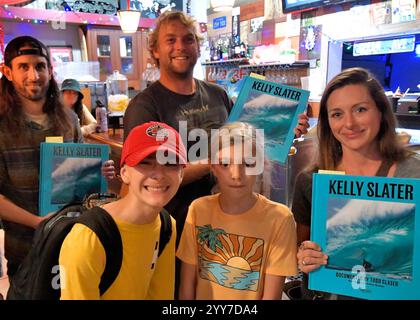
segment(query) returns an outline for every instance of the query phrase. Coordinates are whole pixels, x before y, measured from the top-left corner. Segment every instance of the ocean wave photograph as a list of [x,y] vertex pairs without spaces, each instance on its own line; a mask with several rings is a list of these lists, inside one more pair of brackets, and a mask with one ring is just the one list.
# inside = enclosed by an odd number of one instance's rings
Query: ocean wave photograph
[[52,189],[51,204],[65,204],[74,201],[81,201],[88,194],[100,192],[101,188],[101,159],[95,158],[55,158],[53,165],[54,169],[52,173]]
[[250,123],[259,129],[264,129],[264,135],[266,152],[268,157],[272,159],[276,159],[275,148],[278,145],[283,145],[287,136],[289,129],[297,108],[298,104],[297,102],[282,98],[262,93],[254,93],[250,95],[248,102],[244,104],[243,110],[238,120],[241,121]]
[[409,203],[378,201],[357,199],[329,198],[328,205],[327,236],[326,254],[329,255],[327,268],[351,271],[354,266],[360,265],[364,267],[366,272],[373,276],[383,276],[396,279],[412,280],[413,266],[414,231],[415,204]]

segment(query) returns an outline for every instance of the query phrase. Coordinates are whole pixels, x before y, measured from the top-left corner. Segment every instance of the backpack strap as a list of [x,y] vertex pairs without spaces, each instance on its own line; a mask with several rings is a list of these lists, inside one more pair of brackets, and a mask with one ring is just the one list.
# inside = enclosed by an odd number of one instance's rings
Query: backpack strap
[[166,245],[169,241],[171,237],[172,233],[172,223],[170,215],[167,211],[163,208],[159,215],[160,215],[161,225],[159,241],[159,245],[158,256],[159,257],[163,251]]
[[106,256],[106,265],[100,281],[99,288],[101,297],[106,292],[115,280],[119,273],[122,263],[123,255],[121,235],[114,220],[108,212],[99,207],[95,207],[81,215],[79,222],[90,228],[98,237],[105,250]]

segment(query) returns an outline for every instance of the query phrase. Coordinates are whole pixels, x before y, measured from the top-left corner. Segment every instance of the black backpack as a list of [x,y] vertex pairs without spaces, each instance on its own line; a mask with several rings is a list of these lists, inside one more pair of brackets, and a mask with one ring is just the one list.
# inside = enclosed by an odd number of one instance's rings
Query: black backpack
[[[73,203],[64,207],[40,224],[35,232],[32,248],[18,269],[11,282],[7,298],[11,300],[56,300],[60,298],[59,256],[62,243],[76,222],[85,225],[95,232],[104,247],[106,254],[106,265],[99,284],[100,295],[104,294],[114,281],[119,273],[122,262],[122,241],[118,228],[113,219],[106,211],[96,205],[91,209],[92,204],[102,204],[116,199],[116,195],[102,194],[94,194],[82,203]],[[161,225],[158,256],[160,256],[171,237],[172,231],[171,219],[169,214],[164,208],[160,213]]]

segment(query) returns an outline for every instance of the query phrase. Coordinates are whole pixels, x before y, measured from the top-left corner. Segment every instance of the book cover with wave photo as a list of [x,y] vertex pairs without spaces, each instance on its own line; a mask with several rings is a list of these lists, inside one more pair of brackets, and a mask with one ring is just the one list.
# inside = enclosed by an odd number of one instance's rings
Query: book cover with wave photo
[[319,244],[328,257],[328,264],[309,274],[309,289],[365,299],[381,300],[420,299],[420,262],[419,223],[420,179],[355,176],[328,174],[314,174],[312,204],[311,240]]
[[309,91],[248,76],[242,80],[241,88],[238,97],[228,118],[228,122],[238,121],[250,123],[258,129],[264,129],[264,142],[266,155],[270,160],[277,161],[283,164],[286,162],[288,154],[294,138],[294,129],[297,124],[299,114],[304,112],[307,106],[309,97]]
[[109,159],[109,146],[104,144],[57,143],[45,143],[41,143],[40,160],[40,176],[39,199],[39,214],[43,216],[58,210],[66,204],[77,201],[82,201],[84,197],[93,193],[103,192],[107,192],[107,183],[101,172],[102,163]]

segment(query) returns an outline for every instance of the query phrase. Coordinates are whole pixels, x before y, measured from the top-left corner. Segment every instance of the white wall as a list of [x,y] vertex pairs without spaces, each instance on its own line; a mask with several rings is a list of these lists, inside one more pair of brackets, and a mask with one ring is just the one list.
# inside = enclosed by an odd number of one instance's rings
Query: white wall
[[207,22],[207,11],[208,5],[207,1],[199,0],[191,0],[191,13],[194,18],[199,22]]
[[[191,14],[198,23],[201,22],[207,22],[207,9],[208,5],[206,1],[202,1],[192,0],[191,3]],[[205,75],[205,69],[201,66],[201,62],[205,60],[205,56],[208,54],[206,50],[208,50],[208,43],[204,42],[202,48],[201,46],[201,51],[202,55],[201,59],[198,59],[197,63],[194,69],[194,77],[200,79],[204,79]]]

